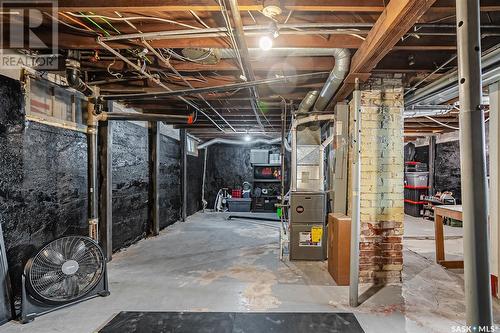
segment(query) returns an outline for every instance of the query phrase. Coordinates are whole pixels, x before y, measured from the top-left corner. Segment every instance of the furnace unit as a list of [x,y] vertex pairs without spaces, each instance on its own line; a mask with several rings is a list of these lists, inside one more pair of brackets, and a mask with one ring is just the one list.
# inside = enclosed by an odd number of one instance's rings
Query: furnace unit
[[290,221],[290,260],[325,260],[327,251],[327,232],[325,223],[327,214],[326,209],[326,194],[323,192],[296,192],[291,192],[290,199],[290,209],[289,213]]

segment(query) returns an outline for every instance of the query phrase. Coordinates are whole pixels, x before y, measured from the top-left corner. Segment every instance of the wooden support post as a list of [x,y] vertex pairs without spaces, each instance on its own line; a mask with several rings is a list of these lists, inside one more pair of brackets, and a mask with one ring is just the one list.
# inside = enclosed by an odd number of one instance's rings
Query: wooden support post
[[148,190],[149,197],[148,204],[149,208],[148,229],[148,235],[155,236],[159,234],[160,225],[159,206],[159,177],[160,155],[160,123],[156,121],[150,121],[148,124],[148,134],[149,166],[149,192]]
[[105,121],[100,123],[98,129],[98,137],[99,147],[98,145],[99,173],[98,184],[99,188],[98,195],[99,193],[98,208],[99,226],[98,230],[99,234],[99,243],[108,261],[111,261],[112,257],[112,122]]
[[187,136],[186,129],[180,129],[180,136],[181,158],[181,182],[182,202],[181,221],[185,221],[187,217]]

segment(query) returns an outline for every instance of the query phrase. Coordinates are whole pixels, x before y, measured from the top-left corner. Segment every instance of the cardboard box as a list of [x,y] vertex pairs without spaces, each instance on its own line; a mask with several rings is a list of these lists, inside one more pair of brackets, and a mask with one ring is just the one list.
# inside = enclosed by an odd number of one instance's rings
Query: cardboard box
[[349,285],[350,265],[350,249],[351,227],[351,220],[348,216],[338,213],[330,213],[328,217],[328,271],[338,285],[343,286]]

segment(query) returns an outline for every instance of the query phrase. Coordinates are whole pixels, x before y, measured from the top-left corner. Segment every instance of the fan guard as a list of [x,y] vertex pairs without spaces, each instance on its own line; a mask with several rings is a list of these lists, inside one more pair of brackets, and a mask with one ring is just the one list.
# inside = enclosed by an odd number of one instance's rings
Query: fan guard
[[41,301],[53,303],[57,304],[61,303],[72,302],[83,297],[97,285],[101,279],[105,271],[105,259],[101,249],[95,241],[89,237],[77,236],[67,236],[55,240],[43,247],[27,264],[25,271],[27,277],[26,283],[31,295]]

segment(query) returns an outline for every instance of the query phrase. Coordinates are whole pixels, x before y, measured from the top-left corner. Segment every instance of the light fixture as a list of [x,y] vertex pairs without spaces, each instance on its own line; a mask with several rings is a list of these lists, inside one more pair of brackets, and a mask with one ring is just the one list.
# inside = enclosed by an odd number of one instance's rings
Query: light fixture
[[264,2],[263,0],[263,5],[262,14],[267,17],[274,19],[276,16],[281,15],[282,11],[280,1],[278,0],[265,0]]
[[266,35],[267,36],[262,36],[259,41],[259,46],[262,50],[267,51],[271,49],[273,45],[273,43],[272,39],[268,36]]
[[244,136],[244,141],[248,142],[251,141],[251,136],[247,134]]

